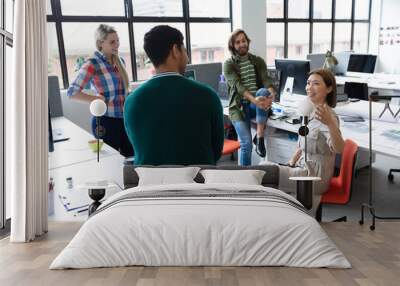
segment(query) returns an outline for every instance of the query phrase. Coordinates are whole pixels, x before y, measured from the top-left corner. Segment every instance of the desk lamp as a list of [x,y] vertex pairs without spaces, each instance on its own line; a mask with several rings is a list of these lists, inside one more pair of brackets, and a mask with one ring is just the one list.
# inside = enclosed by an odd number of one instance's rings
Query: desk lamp
[[104,115],[106,113],[107,107],[104,101],[100,99],[96,99],[91,102],[90,107],[90,113],[94,116],[96,117],[96,132],[95,130],[97,141],[97,160],[99,163],[99,150],[100,152],[99,143],[99,137],[104,135],[102,131],[101,133],[100,127],[101,129],[100,122],[100,117]]

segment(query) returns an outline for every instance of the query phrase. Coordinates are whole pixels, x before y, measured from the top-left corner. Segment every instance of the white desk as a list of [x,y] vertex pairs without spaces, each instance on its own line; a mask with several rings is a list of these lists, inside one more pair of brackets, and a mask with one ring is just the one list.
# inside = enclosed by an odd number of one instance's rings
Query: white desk
[[[54,184],[54,189],[50,195],[49,205],[54,208],[54,212],[49,216],[49,220],[60,220],[64,221],[85,220],[87,217],[87,211],[78,214],[76,210],[67,212],[59,196],[65,197],[74,205],[82,206],[91,203],[91,199],[88,196],[88,189],[77,187],[88,181],[99,179],[105,179],[113,182],[122,187],[123,185],[123,167],[124,157],[105,143],[100,153],[100,161],[97,163],[97,154],[90,149],[87,142],[94,137],[64,117],[52,119],[53,128],[62,128],[69,140],[55,143],[54,146],[55,151],[49,154],[49,177],[53,178]],[[106,197],[107,197],[121,190],[117,187],[106,189]],[[69,189],[66,178],[71,177],[73,182],[73,187]]]
[[400,76],[398,75],[389,75],[373,74],[375,75],[371,75],[371,77],[367,78],[363,78],[344,76],[336,76],[336,79],[337,85],[344,85],[346,81],[347,82],[367,83],[369,88],[387,90],[391,90],[400,91]]
[[[60,142],[54,143],[54,152],[49,153],[49,169],[53,169],[91,160],[97,159],[97,153],[93,152],[89,149],[88,142],[89,140],[94,139],[94,136],[64,117],[59,117],[55,118],[52,118],[52,129],[62,129],[66,137],[69,137],[69,140]],[[106,144],[104,144],[100,152],[100,160],[103,158],[118,154],[120,153]]]

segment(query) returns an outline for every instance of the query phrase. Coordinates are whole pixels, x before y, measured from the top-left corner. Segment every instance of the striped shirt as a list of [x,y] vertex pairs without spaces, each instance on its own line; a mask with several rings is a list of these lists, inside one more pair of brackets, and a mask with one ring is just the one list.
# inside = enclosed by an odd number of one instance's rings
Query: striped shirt
[[[103,53],[96,51],[93,56],[86,61],[81,68],[76,78],[68,89],[67,94],[68,96],[72,96],[86,88],[89,84],[91,89],[95,90],[97,94],[105,97],[105,101],[107,106],[107,110],[105,116],[117,118],[123,118],[123,109],[126,96],[126,91],[124,86],[122,77],[116,65],[110,64]],[[122,59],[120,60],[124,63]]]
[[239,61],[240,74],[241,80],[242,85],[251,93],[254,95],[255,94],[257,90],[256,77],[254,65],[249,61],[248,56],[244,57],[241,57]]

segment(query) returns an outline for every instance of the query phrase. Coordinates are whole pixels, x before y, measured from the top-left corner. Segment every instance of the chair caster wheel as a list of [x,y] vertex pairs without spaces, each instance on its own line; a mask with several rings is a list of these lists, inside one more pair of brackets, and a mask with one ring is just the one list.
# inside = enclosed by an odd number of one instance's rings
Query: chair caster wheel
[[393,174],[389,174],[388,176],[388,180],[391,182],[393,182],[394,178]]
[[375,226],[371,225],[370,228],[371,231],[375,230]]
[[359,222],[360,225],[363,225],[364,223],[361,219]]

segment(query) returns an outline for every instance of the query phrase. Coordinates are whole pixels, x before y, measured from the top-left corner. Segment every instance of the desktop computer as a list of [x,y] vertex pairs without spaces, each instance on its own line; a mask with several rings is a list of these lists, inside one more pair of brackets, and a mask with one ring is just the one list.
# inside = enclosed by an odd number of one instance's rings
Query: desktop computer
[[299,60],[279,59],[275,59],[275,66],[278,71],[280,71],[279,98],[280,103],[284,106],[295,107],[297,106],[297,102],[302,99],[306,96],[306,92],[305,88],[307,83],[308,75],[310,71],[310,61]]
[[349,58],[349,64],[348,62],[347,72],[366,73],[372,74],[374,73],[377,57],[376,55],[364,54],[351,54]]

